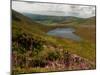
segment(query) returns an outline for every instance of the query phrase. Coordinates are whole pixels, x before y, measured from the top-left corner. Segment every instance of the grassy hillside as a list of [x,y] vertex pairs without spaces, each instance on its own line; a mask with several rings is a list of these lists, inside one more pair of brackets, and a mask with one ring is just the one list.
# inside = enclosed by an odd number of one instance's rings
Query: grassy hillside
[[84,23],[84,24],[91,25],[96,25],[96,16],[88,18],[87,18]]
[[21,73],[30,73],[45,72],[60,71],[71,70],[88,69],[94,69],[95,67],[95,45],[92,43],[88,42],[88,40],[84,40],[79,42],[68,39],[66,39],[50,36],[46,34],[46,31],[51,30],[51,29],[59,27],[60,26],[49,26],[43,25],[39,23],[35,22],[34,21],[19,13],[13,10],[12,11],[12,71],[13,69],[12,73],[13,75]]
[[70,25],[74,25],[75,26],[79,25],[77,26],[82,25],[91,25],[89,24],[95,25],[96,21],[95,16],[94,17],[86,18],[82,18],[74,17],[70,17],[60,24]]
[[[18,12],[15,11],[12,12],[12,20],[14,20],[12,21],[13,22],[13,28],[14,26],[18,28],[25,29],[29,31],[36,32],[37,33],[37,32],[43,33],[43,31],[40,30],[44,30],[46,26],[43,26],[41,24],[32,21],[30,18],[25,17],[24,15],[18,13]],[[18,24],[16,25],[16,24]],[[18,25],[18,26],[17,26]],[[14,28],[13,29],[14,29]]]
[[80,35],[80,36],[89,41],[90,41],[90,42],[95,44],[96,40],[96,17],[95,16],[90,18],[85,19],[83,23],[79,24],[79,26],[76,26],[76,34]]

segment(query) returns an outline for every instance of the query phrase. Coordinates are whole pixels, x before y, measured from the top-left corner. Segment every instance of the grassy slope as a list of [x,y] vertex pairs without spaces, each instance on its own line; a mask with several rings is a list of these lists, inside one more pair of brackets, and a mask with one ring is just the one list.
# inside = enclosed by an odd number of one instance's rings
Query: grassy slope
[[75,33],[77,34],[86,40],[87,40],[92,43],[95,44],[96,40],[96,35],[95,37],[96,33],[96,22],[95,17],[90,17],[92,18],[88,18],[84,20],[85,21],[74,28],[76,28],[76,32]]
[[[72,47],[75,48],[79,48],[75,50],[76,49],[73,50],[72,48],[72,52],[74,52],[74,50],[76,54],[80,54],[79,55],[87,58],[93,60],[95,59],[95,55],[96,51],[95,52],[96,47],[95,49],[96,45],[96,35],[95,37],[96,33],[96,17],[94,17],[96,16],[85,19],[73,17],[71,17],[65,21],[60,24],[64,24],[66,26],[72,27],[76,29],[75,34],[76,34],[82,38],[83,40],[83,41],[79,43],[79,47],[78,44],[74,44],[78,46]],[[93,58],[90,56],[93,55]]]
[[74,17],[70,17],[66,20],[60,23],[62,24],[75,26],[84,25],[91,25],[89,24],[95,25],[96,21],[95,20],[95,15],[94,17],[86,18],[80,18]]
[[[22,74],[23,70],[19,68],[23,65],[20,65],[21,63],[22,62],[24,66],[25,66],[23,61],[21,60],[25,58],[26,59],[25,57],[28,57],[30,60],[30,58],[36,60],[34,59],[39,59],[37,58],[41,59],[37,61],[40,61],[46,57],[45,54],[47,55],[49,50],[49,48],[56,45],[56,44],[59,45],[59,42],[56,41],[59,41],[55,38],[45,35],[45,30],[46,30],[50,29],[46,26],[44,26],[38,23],[34,22],[33,22],[29,19],[21,14],[17,13],[19,12],[13,11],[12,12],[12,20],[13,18],[12,23],[12,36],[13,44],[12,42],[13,57],[13,62],[14,60],[13,66],[14,64],[13,68],[13,72],[15,72],[15,74],[18,70],[18,74],[20,71]],[[32,56],[33,54],[32,58],[28,56],[25,56],[29,54],[27,53],[31,51],[29,49],[31,48],[25,49],[24,50],[23,45],[25,45],[25,47],[29,45],[26,45],[28,42],[31,43],[30,39],[33,39],[33,42],[39,45],[41,45],[40,43],[44,42],[43,43],[44,44],[49,45],[51,46],[45,50],[48,50],[48,51],[43,50],[42,52],[40,51],[39,54],[34,56],[34,52],[35,54],[36,52],[35,53],[33,48],[33,51],[30,53],[33,53]],[[34,45],[34,49],[35,47],[37,51],[38,50],[41,50],[36,48]],[[26,41],[24,41],[26,43],[23,43],[23,42],[24,38]],[[24,68],[24,73],[25,71],[25,70],[28,68]],[[15,62],[20,62],[16,64]],[[56,53],[54,50],[53,52]],[[20,41],[21,39],[22,43]],[[34,72],[34,71],[35,70],[31,71]],[[53,51],[49,51],[51,52]],[[18,60],[17,58],[18,56]],[[36,69],[35,71],[37,71]],[[43,56],[40,56],[41,55]]]
[[[38,55],[32,57],[32,59],[38,58],[43,59],[47,58],[45,57],[49,58],[48,57],[49,52],[54,52],[55,55],[56,51],[57,51],[61,52],[58,50],[62,49],[66,51],[68,51],[72,53],[77,54],[82,57],[89,59],[87,60],[95,61],[95,46],[91,43],[87,41],[89,40],[86,40],[79,42],[74,41],[60,38],[60,41],[59,38],[54,37],[46,35],[45,32],[46,31],[47,31],[53,28],[54,27],[44,26],[38,23],[32,21],[28,18],[24,16],[23,15],[18,13],[14,11],[12,13],[13,20],[12,21],[12,29],[13,33],[12,36],[13,38],[11,39],[14,39],[13,44],[17,43],[17,40],[21,40],[17,37],[24,34],[28,35],[26,37],[28,38],[20,37],[27,40],[29,39],[27,38],[32,39],[33,39],[39,43],[44,42],[41,44],[46,46],[43,51],[40,51]],[[46,72],[47,69],[44,68],[44,69],[39,68],[37,69],[32,68],[32,70],[31,68],[32,72],[36,72],[34,71],[40,72],[40,70],[42,70],[41,72]],[[17,66],[17,68],[14,68],[15,70],[18,69],[18,72],[20,69],[21,73],[23,71],[24,73],[26,69],[24,69],[24,71],[20,68]],[[27,53],[26,53],[22,52],[25,53],[21,56],[27,57],[23,55],[27,54],[29,52],[31,51],[27,51]],[[12,50],[14,51],[16,55],[16,50],[14,50],[15,48]],[[55,56],[52,58],[56,58]],[[20,54],[21,53],[17,54],[20,55]],[[29,40],[28,42],[30,42]]]

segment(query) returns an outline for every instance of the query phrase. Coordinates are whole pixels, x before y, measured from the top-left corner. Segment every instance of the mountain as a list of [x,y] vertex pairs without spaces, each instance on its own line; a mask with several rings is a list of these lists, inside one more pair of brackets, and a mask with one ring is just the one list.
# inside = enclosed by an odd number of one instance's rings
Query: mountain
[[90,24],[95,25],[96,21],[95,16],[94,17],[86,18],[84,18],[72,17],[67,18],[65,21],[61,22],[61,24],[72,25],[92,25]]
[[96,25],[96,16],[92,16],[94,17],[87,18],[84,23],[84,24],[89,25]]
[[66,20],[67,17],[65,16],[55,16],[43,15],[36,14],[26,13],[21,13],[24,15],[30,18],[35,21],[42,23],[43,24],[47,24],[45,25],[55,23],[60,23],[62,21]]
[[42,15],[36,14],[26,13],[22,13],[23,15],[28,17],[32,20],[45,25],[57,25],[58,23],[58,25],[62,24],[69,25],[79,25],[83,23],[84,24],[88,24],[88,26],[91,22],[91,24],[95,24],[95,15],[94,17],[86,18],[82,18],[70,16],[56,16]]

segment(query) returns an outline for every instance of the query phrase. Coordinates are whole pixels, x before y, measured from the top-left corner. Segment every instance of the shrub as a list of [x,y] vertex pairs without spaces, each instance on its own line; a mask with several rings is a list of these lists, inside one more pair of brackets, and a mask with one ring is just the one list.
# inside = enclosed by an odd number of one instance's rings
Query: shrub
[[52,61],[56,60],[60,58],[60,53],[57,51],[50,51],[48,54],[48,59]]
[[44,66],[48,63],[47,62],[45,59],[37,58],[32,61],[34,67],[46,67]]

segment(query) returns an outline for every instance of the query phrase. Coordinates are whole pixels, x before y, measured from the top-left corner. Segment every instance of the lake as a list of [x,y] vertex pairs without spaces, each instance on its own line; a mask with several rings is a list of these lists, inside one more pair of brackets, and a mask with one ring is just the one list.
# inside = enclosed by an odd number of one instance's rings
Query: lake
[[75,29],[73,28],[58,28],[54,29],[46,33],[49,35],[60,37],[65,38],[71,39],[76,41],[80,41],[81,39],[79,36],[74,33],[75,31]]

